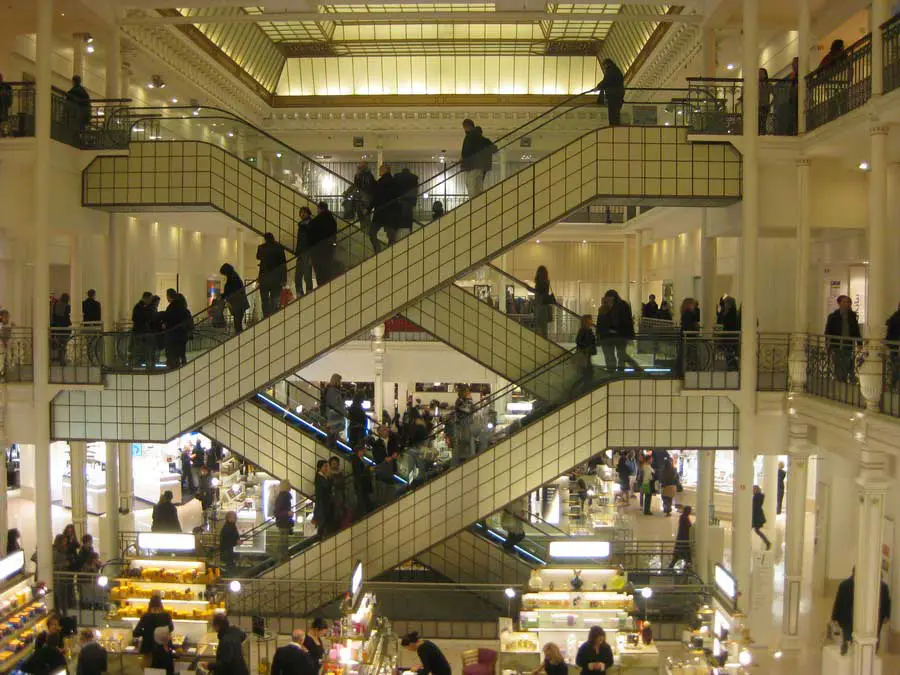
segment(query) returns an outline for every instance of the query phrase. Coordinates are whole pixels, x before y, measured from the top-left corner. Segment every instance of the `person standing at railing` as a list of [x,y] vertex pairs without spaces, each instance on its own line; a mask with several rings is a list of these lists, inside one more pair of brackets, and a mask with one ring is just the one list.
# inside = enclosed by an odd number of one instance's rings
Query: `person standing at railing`
[[604,352],[607,362],[607,368],[613,371],[625,372],[626,362],[630,363],[636,371],[641,369],[638,363],[627,354],[628,346],[635,336],[633,317],[629,303],[621,299],[617,291],[610,289],[605,293],[601,307],[601,312],[604,305],[609,309],[602,315],[604,332],[601,338],[601,316],[598,312],[597,328],[598,340],[608,343],[613,347],[611,352],[604,346]]
[[50,322],[51,334],[52,358],[61,366],[66,365],[66,347],[71,335],[71,314],[70,297],[68,293],[64,293],[51,305],[51,318]]
[[264,318],[276,312],[278,308],[280,293],[287,280],[286,259],[285,252],[281,245],[277,242],[273,233],[267,232],[264,236],[264,242],[257,247],[256,258],[259,262],[259,285]]
[[819,70],[829,67],[841,61],[845,56],[845,42],[841,39],[834,39],[829,50],[821,61],[818,67]]
[[534,280],[534,308],[535,332],[547,339],[548,331],[548,324],[553,320],[552,311],[552,305],[556,303],[552,299],[550,280],[547,268],[543,264],[537,268]]
[[78,74],[72,77],[72,86],[66,94],[67,107],[69,112],[69,116],[73,141],[77,141],[80,133],[83,129],[87,127],[91,116],[91,98],[88,92],[82,85],[82,79]]
[[102,323],[102,312],[101,303],[96,300],[96,292],[93,288],[87,291],[87,296],[82,302],[82,319],[84,324],[92,324],[96,325]]
[[153,351],[154,331],[154,324],[157,317],[152,305],[154,295],[149,292],[144,292],[140,300],[134,307],[132,311],[132,338],[131,357],[133,366],[138,367],[145,364],[148,368],[152,368],[153,364],[151,357]]
[[827,348],[830,353],[833,363],[835,375],[838,381],[845,383],[851,383],[855,376],[854,358],[855,346],[861,338],[861,333],[857,313],[852,310],[852,302],[850,297],[846,295],[840,295],[837,299],[838,308],[829,315],[826,322],[825,331]]
[[670,305],[667,300],[663,300],[660,306],[659,311],[657,317],[660,320],[668,321],[672,321],[673,317]]
[[728,334],[722,337],[721,342],[728,371],[738,371],[739,362],[741,319],[736,300],[731,296],[726,296],[723,300],[722,309],[719,318],[723,331]]
[[192,327],[192,316],[186,302],[184,295],[171,288],[165,292],[169,303],[163,315],[164,344],[166,355],[166,365],[169,370],[174,370],[187,363],[186,350]]
[[313,269],[310,254],[310,231],[312,220],[312,212],[308,207],[304,206],[299,208],[299,219],[297,225],[297,231],[295,249],[296,262],[295,271],[295,286],[296,296],[300,297],[307,293],[311,293],[314,288],[313,283]]
[[602,61],[603,80],[597,86],[598,96],[597,103],[601,105],[606,104],[608,109],[609,125],[614,126],[621,125],[621,110],[624,104],[625,92],[624,75],[621,70],[612,60],[607,58]]
[[654,294],[650,294],[647,303],[643,304],[642,309],[642,318],[659,319],[659,307],[656,301],[656,297]]
[[759,135],[766,135],[768,118],[771,107],[772,95],[773,91],[768,72],[766,68],[759,68],[758,72],[759,90],[758,115],[758,131]]
[[692,523],[690,517],[692,513],[692,507],[688,505],[683,508],[679,521],[676,537],[674,551],[672,560],[669,565],[669,569],[673,569],[679,561],[684,561],[688,567],[692,564],[691,543],[691,537]]
[[784,81],[774,90],[775,130],[776,135],[787,135],[792,136],[797,135],[798,129],[799,101],[799,58],[794,56],[791,66],[791,70]]
[[228,263],[224,263],[220,268],[219,272],[225,277],[225,284],[223,290],[223,296],[229,307],[233,318],[235,334],[239,334],[242,332],[245,313],[249,308],[249,302],[247,298],[244,282],[232,265]]
[[484,191],[484,180],[487,172],[492,168],[493,154],[498,151],[496,145],[483,135],[482,127],[476,126],[473,120],[466,118],[462,123],[465,135],[461,151],[461,168],[465,175],[468,198],[473,199]]

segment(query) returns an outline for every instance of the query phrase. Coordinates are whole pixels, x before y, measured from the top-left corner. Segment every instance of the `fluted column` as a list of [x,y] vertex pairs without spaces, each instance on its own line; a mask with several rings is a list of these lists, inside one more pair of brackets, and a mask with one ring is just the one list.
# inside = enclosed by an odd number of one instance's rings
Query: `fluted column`
[[375,339],[373,343],[374,385],[374,394],[373,405],[376,423],[380,424],[382,419],[382,412],[384,408],[384,365],[386,346],[383,338],[385,331],[383,322],[372,329]]
[[809,301],[811,244],[810,197],[810,161],[806,158],[802,158],[797,161],[797,183],[798,215],[796,232],[795,303],[795,322],[789,350],[789,370],[791,391],[802,392],[805,388],[807,359],[807,344],[809,328]]
[[799,0],[798,13],[798,120],[798,132],[802,134],[806,132],[806,121],[805,108],[807,85],[805,77],[810,71],[810,46],[812,38],[810,0]]
[[709,582],[711,565],[709,549],[709,535],[711,524],[711,518],[714,508],[714,480],[715,450],[698,450],[698,475],[696,495],[696,506],[694,530],[695,534],[695,552],[694,569],[704,581]]
[[800,605],[802,594],[803,551],[805,535],[806,513],[806,499],[808,476],[809,448],[806,441],[807,427],[792,420],[792,416],[788,412],[788,441],[789,463],[787,469],[786,496],[785,569],[784,602],[781,645],[784,651],[800,651]]
[[86,442],[82,441],[69,441],[70,480],[72,511],[72,521],[79,539],[87,532],[87,492],[86,469],[86,459],[87,455]]
[[106,512],[105,525],[101,541],[103,545],[103,557],[107,559],[117,557],[118,547],[118,535],[119,531],[118,518],[119,499],[118,494],[118,443],[106,442],[105,466],[106,470],[106,503],[105,508]]

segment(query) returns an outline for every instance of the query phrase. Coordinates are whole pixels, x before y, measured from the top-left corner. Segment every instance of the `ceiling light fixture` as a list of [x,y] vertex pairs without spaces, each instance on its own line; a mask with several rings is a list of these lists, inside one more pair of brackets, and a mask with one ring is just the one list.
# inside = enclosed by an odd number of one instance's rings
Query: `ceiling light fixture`
[[726,70],[731,71],[732,71],[736,68],[735,64],[731,63],[728,63],[726,66]]
[[171,99],[171,103],[173,104],[177,104],[179,100],[177,100],[179,99],[174,97]]
[[865,161],[861,161],[858,166],[859,169],[863,171],[868,171],[870,167],[869,163]]
[[282,159],[283,154],[282,152],[276,152],[276,158],[280,159],[281,157]]
[[149,82],[146,87],[151,89],[156,88],[162,89],[166,87],[166,84],[160,75],[153,75],[150,82]]

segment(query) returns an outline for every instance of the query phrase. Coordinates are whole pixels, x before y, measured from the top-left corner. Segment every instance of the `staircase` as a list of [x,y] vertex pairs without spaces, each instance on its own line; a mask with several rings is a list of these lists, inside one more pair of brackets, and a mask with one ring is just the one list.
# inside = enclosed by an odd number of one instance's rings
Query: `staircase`
[[[339,255],[359,262],[336,279],[177,370],[163,374],[109,374],[104,391],[61,391],[51,407],[54,438],[165,441],[200,425],[264,387],[368,329],[453,283],[454,279],[492,259],[597,197],[665,204],[722,205],[740,199],[740,157],[731,146],[688,143],[685,128],[619,127],[591,131],[510,177],[381,253],[366,257],[364,238],[348,233],[339,240]],[[101,157],[85,171],[86,205],[112,209],[214,208],[252,227],[266,229],[274,223],[280,236],[291,238],[299,195],[210,144],[192,142],[137,143],[128,157]]]

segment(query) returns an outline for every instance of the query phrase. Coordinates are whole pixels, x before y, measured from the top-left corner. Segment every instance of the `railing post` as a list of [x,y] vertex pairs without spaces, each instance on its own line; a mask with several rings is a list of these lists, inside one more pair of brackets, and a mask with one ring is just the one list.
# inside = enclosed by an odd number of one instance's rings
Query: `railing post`
[[806,388],[808,337],[806,333],[796,332],[790,336],[789,354],[788,358],[789,372],[789,391],[798,393],[804,392]]
[[867,409],[876,412],[880,411],[883,387],[883,372],[886,356],[883,344],[880,340],[866,340],[863,344],[861,355],[862,362],[859,368],[859,382],[860,392],[865,400]]

